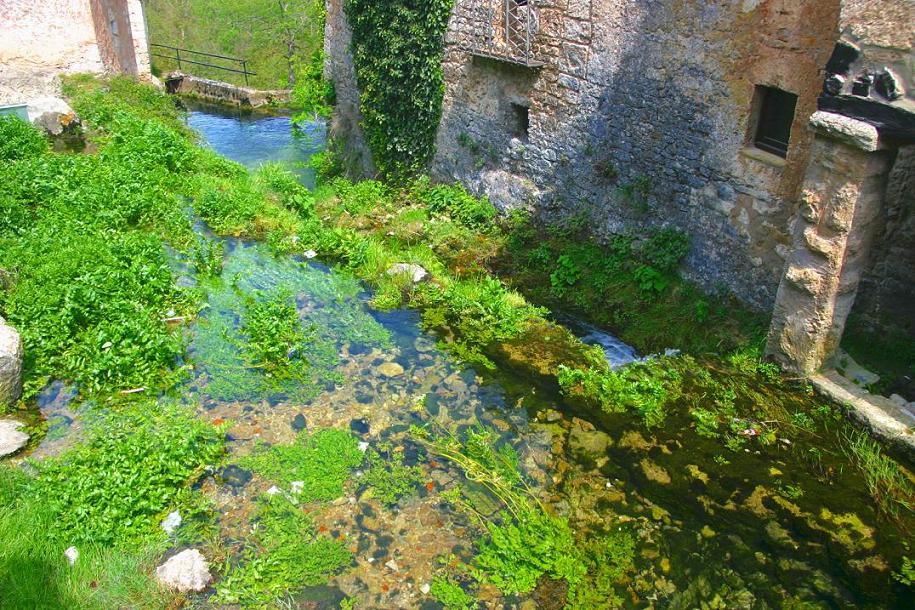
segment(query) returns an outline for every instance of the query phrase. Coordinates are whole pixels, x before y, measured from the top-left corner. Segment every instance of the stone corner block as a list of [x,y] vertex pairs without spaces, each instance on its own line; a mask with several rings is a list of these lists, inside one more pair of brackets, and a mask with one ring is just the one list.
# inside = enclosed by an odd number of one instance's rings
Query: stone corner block
[[878,129],[869,123],[841,115],[823,111],[817,111],[811,117],[809,122],[810,128],[819,134],[837,140],[866,152],[873,152],[881,148]]

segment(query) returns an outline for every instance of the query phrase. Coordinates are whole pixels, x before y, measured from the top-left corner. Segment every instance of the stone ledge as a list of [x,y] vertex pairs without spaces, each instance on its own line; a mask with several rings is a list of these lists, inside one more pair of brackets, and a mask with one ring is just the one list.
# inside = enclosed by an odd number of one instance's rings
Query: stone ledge
[[847,409],[847,414],[870,430],[873,435],[882,441],[907,460],[909,464],[915,464],[915,413],[910,408],[904,407],[885,397],[874,395],[859,387],[835,371],[825,371],[809,378],[818,392],[826,396]]
[[880,148],[879,133],[876,127],[866,122],[830,112],[818,111],[811,116],[809,123],[811,129],[817,133],[844,143],[867,152],[874,152]]
[[777,168],[783,168],[787,165],[787,160],[775,154],[765,151],[750,144],[741,148],[740,153],[744,156],[764,164]]

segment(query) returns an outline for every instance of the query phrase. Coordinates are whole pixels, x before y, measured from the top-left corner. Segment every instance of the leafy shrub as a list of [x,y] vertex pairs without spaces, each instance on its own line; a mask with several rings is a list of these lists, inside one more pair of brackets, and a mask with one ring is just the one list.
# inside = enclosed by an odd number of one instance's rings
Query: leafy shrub
[[669,280],[665,276],[655,269],[646,265],[642,265],[635,269],[633,275],[639,287],[643,292],[658,293],[663,292],[669,284]]
[[581,271],[571,256],[564,254],[558,257],[555,269],[550,276],[551,285],[554,293],[560,296],[565,293],[566,289],[578,282],[581,277]]
[[36,157],[45,153],[48,148],[48,142],[40,130],[18,117],[10,115],[0,116],[0,161],[7,162]]
[[34,463],[39,475],[29,486],[29,492],[38,496],[55,516],[48,533],[51,538],[67,544],[91,543],[104,544],[158,536],[158,523],[165,513],[176,508],[174,503],[181,493],[200,476],[206,466],[214,465],[223,455],[224,448],[221,433],[210,425],[197,419],[191,411],[180,407],[149,404],[146,409],[136,409],[129,413],[105,416],[94,425],[89,439],[60,457]]
[[653,268],[663,273],[673,273],[690,249],[690,239],[688,235],[676,228],[663,228],[651,232],[648,237],[641,245],[639,253],[640,258]]
[[324,429],[313,434],[301,433],[292,445],[259,446],[254,453],[242,460],[243,465],[253,470],[265,478],[288,486],[292,481],[300,481],[304,484],[297,498],[302,502],[334,499],[343,494],[343,485],[349,476],[352,469],[362,463],[364,455],[358,448],[358,441],[347,431],[335,429]]
[[487,230],[496,216],[496,211],[487,198],[477,198],[472,195],[460,184],[448,185],[440,185],[431,187],[421,182],[416,188],[420,199],[432,214],[446,214],[456,221],[468,227]]

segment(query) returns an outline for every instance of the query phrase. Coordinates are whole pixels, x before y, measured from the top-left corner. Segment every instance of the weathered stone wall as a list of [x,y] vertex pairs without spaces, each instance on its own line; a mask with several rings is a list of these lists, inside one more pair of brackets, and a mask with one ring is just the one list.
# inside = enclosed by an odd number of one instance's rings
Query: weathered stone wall
[[164,82],[166,89],[169,93],[182,95],[196,98],[206,101],[248,108],[258,108],[270,105],[284,106],[290,104],[291,90],[260,90],[240,86],[225,82],[202,78],[180,72],[173,72],[166,76]]
[[335,85],[336,104],[329,129],[331,139],[340,143],[340,153],[344,154],[348,172],[355,177],[374,176],[372,159],[365,143],[360,124],[361,120],[359,94],[350,46],[351,40],[351,32],[343,8],[344,0],[326,0],[326,16],[324,46],[325,58],[324,77]]
[[899,333],[915,338],[915,146],[909,146],[899,150],[895,165],[890,175],[886,199],[879,220],[879,226],[871,255],[869,268],[862,278],[857,297],[853,310],[858,322],[875,331]]
[[[788,222],[811,140],[805,126],[822,87],[820,71],[831,54],[838,30],[839,1],[622,0],[618,2],[559,0],[537,2],[538,31],[534,39],[534,58],[546,64],[539,70],[474,58],[464,49],[474,46],[484,25],[480,11],[486,0],[458,1],[448,34],[449,50],[445,65],[447,89],[434,172],[442,179],[456,178],[502,205],[526,204],[548,215],[587,212],[597,232],[607,235],[633,224],[672,224],[694,236],[686,271],[706,286],[725,285],[750,304],[770,308],[783,268]],[[755,85],[774,86],[800,96],[787,161],[749,146]],[[529,138],[512,138],[512,104],[530,106]],[[647,207],[633,204],[620,192],[633,183],[648,187]]]
[[[59,74],[84,72],[99,73],[114,72],[128,73],[143,77],[150,75],[143,9],[139,0],[0,0],[0,104],[20,102],[38,97],[59,95]],[[116,23],[117,37],[112,30],[112,23]]]
[[[502,0],[456,0],[446,39],[444,110],[432,170],[438,180],[459,180],[479,194],[487,194],[500,207],[524,206],[549,218],[585,212],[594,230],[603,237],[631,226],[672,224],[690,233],[694,243],[683,271],[707,287],[725,286],[750,305],[770,311],[794,246],[790,231],[802,203],[800,193],[814,136],[807,124],[823,99],[825,70],[839,40],[859,49],[844,85],[849,95],[854,74],[893,71],[902,94],[892,101],[873,94],[868,101],[908,110],[913,93],[915,3],[910,0],[623,0],[536,0],[534,16],[531,65],[518,65],[473,52],[489,39],[504,36],[501,24]],[[901,315],[913,302],[903,287],[915,285],[895,261],[911,249],[908,207],[901,202],[913,193],[904,168],[891,174],[889,192],[898,194],[883,213],[897,249],[880,249],[869,259],[874,269],[865,274],[860,310]],[[335,83],[340,104],[334,126],[350,150],[358,150],[361,168],[371,167],[359,130],[358,96],[349,49],[349,33],[340,0],[328,0],[327,74]],[[798,96],[787,159],[760,150],[751,143],[756,120],[755,86],[773,86]],[[645,189],[648,201],[640,202],[639,189]],[[528,129],[524,132],[524,108],[528,109]]]

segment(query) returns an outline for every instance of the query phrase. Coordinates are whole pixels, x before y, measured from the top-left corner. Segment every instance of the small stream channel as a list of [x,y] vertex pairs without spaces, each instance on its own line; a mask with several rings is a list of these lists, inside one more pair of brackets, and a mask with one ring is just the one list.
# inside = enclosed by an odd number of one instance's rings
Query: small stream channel
[[[175,267],[185,283],[199,283],[208,290],[209,303],[191,329],[189,357],[195,368],[186,393],[206,420],[235,422],[228,435],[231,460],[248,454],[257,443],[291,443],[298,432],[332,426],[349,430],[374,447],[387,442],[411,464],[420,464],[428,483],[391,510],[361,491],[314,512],[318,528],[348,540],[355,551],[355,567],[305,595],[314,606],[333,608],[345,595],[360,599],[360,608],[440,608],[425,591],[443,554],[468,559],[477,533],[438,496],[463,477],[456,468],[429,457],[410,437],[409,426],[434,421],[451,430],[482,424],[518,450],[524,472],[552,508],[586,531],[629,530],[637,541],[636,569],[623,602],[632,608],[786,608],[909,607],[906,589],[890,580],[889,565],[897,566],[905,538],[901,528],[884,527],[867,496],[863,479],[849,472],[831,479],[818,478],[799,449],[783,443],[764,451],[726,452],[719,442],[696,437],[686,420],[671,419],[661,430],[648,431],[628,415],[604,416],[592,423],[548,389],[508,373],[484,374],[456,363],[420,325],[417,311],[378,312],[368,305],[370,293],[357,279],[302,256],[274,257],[265,245],[233,239],[219,240],[198,225],[200,236],[223,247],[224,265],[221,278],[200,279],[178,260]],[[279,288],[294,294],[300,319],[315,329],[309,377],[294,384],[276,383],[243,366],[237,336],[244,299]],[[288,117],[239,113],[194,106],[187,121],[215,151],[251,167],[268,159],[289,163],[309,186],[314,178],[298,164],[323,145],[324,127],[316,124],[295,136]],[[237,540],[246,529],[255,498],[272,485],[235,465],[206,480],[204,488],[216,501],[224,540]],[[589,342],[602,345],[614,365],[637,358],[633,350],[592,326],[569,324]],[[43,410],[65,424],[70,417],[67,389],[55,385],[42,396]],[[523,599],[504,599],[484,588],[482,606],[535,608]],[[48,443],[58,442],[52,424]],[[803,489],[803,494],[778,492],[787,489]],[[828,454],[821,463],[831,468]]]

